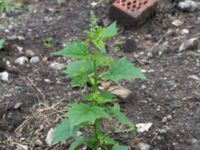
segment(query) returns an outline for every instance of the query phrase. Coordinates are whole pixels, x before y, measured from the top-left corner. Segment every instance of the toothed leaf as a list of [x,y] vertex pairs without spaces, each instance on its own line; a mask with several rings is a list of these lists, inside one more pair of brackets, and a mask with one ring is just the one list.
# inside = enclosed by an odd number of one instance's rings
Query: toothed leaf
[[51,145],[52,145],[56,144],[60,142],[63,143],[71,137],[76,136],[76,134],[79,129],[79,127],[77,126],[73,126],[70,120],[63,120],[62,122],[55,127],[52,137],[51,141]]
[[69,78],[72,78],[72,85],[75,86],[79,85],[84,84],[89,81],[89,76],[93,71],[93,65],[92,61],[86,60],[82,60],[80,61],[76,61],[72,62],[67,65],[67,70],[66,68],[65,72]]
[[109,115],[105,110],[104,108],[99,106],[93,105],[88,105],[81,103],[79,104],[75,103],[71,105],[71,106],[66,114],[73,123],[73,125],[78,125],[85,122],[89,122],[93,124],[94,124],[97,119],[104,118],[108,118],[109,116]]
[[84,58],[88,58],[89,56],[88,48],[87,48],[86,44],[83,44],[85,43],[78,41],[74,41],[76,42],[68,43],[67,43],[64,49],[53,54],[56,55],[63,56],[73,58],[83,59]]
[[114,60],[111,66],[107,72],[103,75],[103,79],[107,80],[111,80],[115,82],[117,82],[124,79],[125,80],[129,80],[137,78],[143,79],[147,79],[143,73],[142,73],[140,69],[135,67],[132,63],[126,62],[128,61],[124,58],[122,58],[115,62]]

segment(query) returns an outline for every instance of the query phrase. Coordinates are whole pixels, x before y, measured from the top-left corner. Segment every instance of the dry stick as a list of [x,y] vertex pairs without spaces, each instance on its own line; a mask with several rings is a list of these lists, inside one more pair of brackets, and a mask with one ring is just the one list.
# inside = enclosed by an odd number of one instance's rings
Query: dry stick
[[48,104],[46,102],[45,96],[44,95],[34,83],[33,80],[32,80],[27,76],[28,81],[29,81],[32,85],[42,97],[44,104]]

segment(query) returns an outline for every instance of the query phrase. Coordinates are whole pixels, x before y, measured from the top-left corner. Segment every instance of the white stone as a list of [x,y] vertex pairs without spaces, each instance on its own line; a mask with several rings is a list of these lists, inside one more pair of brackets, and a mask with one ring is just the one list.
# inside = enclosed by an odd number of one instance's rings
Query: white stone
[[179,50],[179,51],[188,50],[197,50],[198,48],[198,37],[196,38],[192,38],[188,40],[186,40],[180,45]]
[[3,82],[8,82],[9,80],[9,73],[6,71],[2,72],[0,74],[0,80],[5,81]]
[[138,144],[139,149],[142,150],[150,150],[150,145],[146,144],[147,143],[142,143],[142,142]]
[[61,70],[65,68],[65,65],[57,62],[54,62],[50,64],[49,67],[55,70]]
[[182,1],[178,3],[178,8],[182,10],[183,11],[193,11],[191,12],[195,11],[200,10],[200,2],[196,2],[192,0],[184,0],[186,1]]
[[178,27],[181,26],[183,23],[184,22],[178,19],[176,21],[175,19],[172,23],[172,25],[176,26],[174,27]]
[[183,35],[189,34],[189,30],[187,29],[183,29],[179,32]]
[[45,141],[50,147],[52,141],[52,137],[54,132],[54,129],[52,128],[48,131]]
[[109,88],[108,91],[122,99],[125,99],[129,97],[132,92],[128,89],[120,86],[113,86]]
[[28,58],[24,56],[22,56],[20,57],[15,60],[15,64],[22,65],[24,65],[27,61],[28,63]]
[[40,59],[39,58],[38,56],[35,56],[30,59],[30,63],[38,63]]
[[136,127],[139,129],[137,131],[140,133],[142,133],[149,130],[151,128],[152,124],[151,122],[147,123],[140,123],[136,124]]

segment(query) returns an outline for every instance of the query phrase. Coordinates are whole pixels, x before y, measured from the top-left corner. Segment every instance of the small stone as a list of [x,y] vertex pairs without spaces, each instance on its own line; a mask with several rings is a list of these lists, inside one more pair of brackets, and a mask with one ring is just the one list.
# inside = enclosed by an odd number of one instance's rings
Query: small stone
[[183,11],[192,12],[199,10],[200,10],[200,2],[198,2],[191,0],[185,0],[178,3],[178,8]]
[[15,64],[22,65],[24,65],[27,61],[28,63],[28,58],[24,56],[20,57],[15,60]]
[[136,124],[137,129],[138,128],[137,132],[142,133],[149,130],[153,124],[150,122],[148,123],[142,123]]
[[5,81],[3,82],[8,82],[9,78],[9,73],[6,71],[2,72],[0,74],[0,80]]
[[139,149],[142,150],[150,150],[150,145],[142,142],[138,144]]
[[163,123],[167,123],[166,122],[172,119],[172,115],[168,115],[164,117],[163,118],[161,122]]
[[39,58],[38,56],[33,56],[35,57],[31,57],[30,62],[30,63],[34,64],[33,63],[35,64],[38,63],[40,59]]
[[61,70],[65,68],[65,65],[57,62],[54,62],[50,64],[49,67],[55,70]]
[[183,35],[189,34],[189,30],[187,29],[183,29],[179,32]]
[[14,107],[14,109],[19,109],[22,105],[24,103],[16,103]]
[[178,19],[176,21],[175,19],[172,23],[172,25],[176,26],[174,27],[178,27],[181,26],[183,23],[184,22]]
[[158,131],[160,134],[164,134],[168,132],[167,131],[166,129],[158,129]]
[[27,57],[33,57],[35,54],[32,50],[28,49],[29,50],[25,50],[27,51],[25,52]]
[[49,83],[51,82],[50,79],[44,79],[44,82]]
[[168,119],[166,116],[164,117],[163,118],[161,122],[163,123],[166,123]]
[[169,120],[173,119],[172,118],[172,115],[168,115],[167,118]]
[[186,50],[197,50],[199,45],[198,41],[198,37],[196,38],[192,38],[183,42],[180,46],[179,48],[179,52]]
[[41,140],[37,139],[36,141],[36,145],[42,146],[43,144],[43,142]]
[[54,129],[52,128],[48,131],[45,141],[48,145],[51,145],[53,133],[54,133]]
[[96,7],[98,3],[96,2],[92,2],[91,5],[92,7]]
[[129,89],[119,86],[113,86],[109,88],[108,91],[122,99],[124,99],[128,98],[131,94],[132,93]]

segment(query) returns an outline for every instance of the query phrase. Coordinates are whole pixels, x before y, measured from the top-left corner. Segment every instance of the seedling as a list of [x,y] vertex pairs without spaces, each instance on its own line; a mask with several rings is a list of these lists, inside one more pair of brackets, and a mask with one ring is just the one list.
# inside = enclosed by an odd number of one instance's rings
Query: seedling
[[[98,86],[100,81],[106,81],[110,80],[117,83],[122,80],[131,80],[137,78],[146,79],[145,75],[141,71],[141,70],[130,63],[124,58],[116,60],[110,56],[108,56],[106,52],[105,41],[111,38],[117,34],[116,21],[107,27],[102,27],[98,26],[96,22],[96,18],[93,13],[91,13],[90,28],[84,41],[75,41],[67,44],[64,49],[59,51],[54,54],[57,55],[71,58],[74,61],[68,63],[65,72],[67,76],[72,79],[72,86],[86,87],[87,85],[91,85],[91,91],[83,95],[83,101],[79,103],[75,102],[70,105],[69,108],[65,114],[65,117],[60,124],[55,127],[53,134],[51,138],[51,146],[60,142],[63,143],[67,140],[74,139],[70,146],[68,150],[73,150],[83,145],[90,149],[96,150],[100,147],[103,149],[107,150],[112,148],[112,150],[127,150],[130,148],[128,146],[120,145],[115,139],[111,137],[106,133],[102,121],[107,119],[109,122],[113,117],[121,124],[126,126],[132,131],[136,131],[136,126],[120,111],[120,107],[115,96],[108,92],[99,90]],[[76,133],[79,131],[84,131],[83,134],[79,135]],[[84,134],[87,129],[88,133]]]
[[52,48],[53,46],[53,39],[49,37],[50,38],[46,38],[44,41],[44,47],[48,49]]

